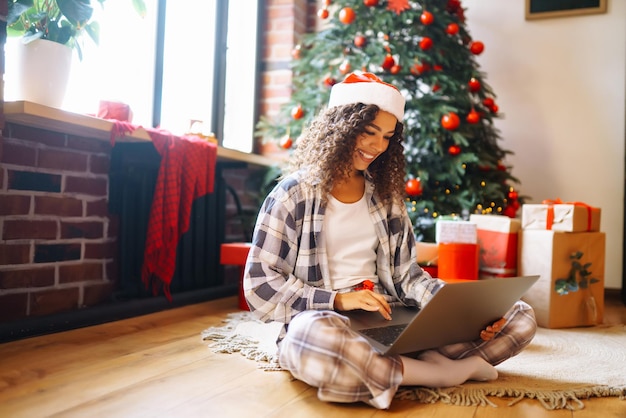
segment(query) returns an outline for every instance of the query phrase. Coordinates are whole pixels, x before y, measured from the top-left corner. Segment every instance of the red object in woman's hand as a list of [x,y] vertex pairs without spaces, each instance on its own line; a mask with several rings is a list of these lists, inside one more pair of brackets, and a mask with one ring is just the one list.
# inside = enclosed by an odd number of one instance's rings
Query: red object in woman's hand
[[364,280],[361,284],[357,285],[354,289],[355,291],[364,290],[368,290],[373,291],[375,286],[375,285],[372,281],[368,280]]

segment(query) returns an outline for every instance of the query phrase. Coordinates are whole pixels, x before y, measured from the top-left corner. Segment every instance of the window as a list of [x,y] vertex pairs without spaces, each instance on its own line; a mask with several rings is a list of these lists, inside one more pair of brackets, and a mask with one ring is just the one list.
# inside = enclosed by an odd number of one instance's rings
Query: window
[[[100,24],[100,46],[85,37],[82,62],[75,54],[70,83],[63,108],[72,112],[96,114],[100,100],[120,101],[129,104],[133,112],[133,124],[147,127],[159,126],[176,134],[188,132],[193,122],[200,122],[203,133],[214,132],[223,146],[247,152],[252,150],[256,103],[256,89],[259,16],[262,0],[145,0],[148,14],[142,18],[132,9],[131,0],[106,0],[102,8],[95,2],[95,17]],[[10,67],[8,64],[5,100],[12,100],[10,86]],[[12,44],[18,39],[10,38],[6,48],[7,63],[11,62]]]

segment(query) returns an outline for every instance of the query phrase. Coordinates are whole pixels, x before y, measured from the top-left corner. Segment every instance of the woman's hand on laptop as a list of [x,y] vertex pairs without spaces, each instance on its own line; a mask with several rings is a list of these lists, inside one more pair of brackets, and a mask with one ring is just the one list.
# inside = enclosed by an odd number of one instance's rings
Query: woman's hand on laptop
[[373,312],[378,311],[386,320],[391,320],[391,308],[384,296],[373,291],[369,290],[361,290],[345,293],[338,293],[335,298],[334,305],[335,310],[346,311],[360,309]]
[[495,322],[491,325],[486,327],[486,329],[481,331],[480,338],[484,341],[490,341],[495,335],[499,333],[504,326],[506,322],[506,318],[502,318]]

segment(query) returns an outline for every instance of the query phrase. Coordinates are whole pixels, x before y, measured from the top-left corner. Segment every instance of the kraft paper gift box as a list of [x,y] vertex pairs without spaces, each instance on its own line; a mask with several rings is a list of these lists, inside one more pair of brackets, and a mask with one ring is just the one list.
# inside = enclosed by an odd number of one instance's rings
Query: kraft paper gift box
[[416,242],[417,262],[420,267],[427,272],[433,277],[438,277],[438,244],[429,242]]
[[417,261],[420,266],[438,265],[438,244],[429,242],[416,242]]
[[436,240],[438,244],[438,277],[444,280],[474,280],[478,279],[478,249],[476,224],[468,221],[441,220],[436,223]]
[[479,276],[482,278],[505,277],[515,277],[517,273],[518,245],[519,238],[518,234],[521,227],[521,220],[501,215],[484,215],[474,214],[470,216],[470,222],[477,224],[477,241],[479,248]]
[[573,202],[571,203],[558,203],[526,204],[522,205],[522,229],[536,229],[573,232],[594,232],[600,230],[601,212],[601,208],[595,208],[579,202]]
[[[605,236],[604,232],[585,232],[575,233],[541,230],[521,230],[520,235],[520,255],[518,261],[518,270],[520,275],[540,275],[539,281],[521,298],[533,307],[538,325],[547,328],[563,328],[595,325],[603,322],[604,302]],[[576,290],[561,294],[557,292],[558,281],[568,278],[572,271],[573,261],[577,261],[589,272],[587,289],[580,287]],[[578,261],[570,257],[578,252],[583,253]],[[582,276],[574,271],[576,283],[580,283]],[[598,282],[589,284],[592,278]]]

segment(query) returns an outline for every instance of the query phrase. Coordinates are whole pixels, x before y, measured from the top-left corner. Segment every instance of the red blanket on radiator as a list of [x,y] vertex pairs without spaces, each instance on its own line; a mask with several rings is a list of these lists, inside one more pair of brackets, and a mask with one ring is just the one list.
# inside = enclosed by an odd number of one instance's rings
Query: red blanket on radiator
[[[150,213],[142,271],[142,280],[147,287],[151,286],[155,295],[162,289],[166,297],[171,301],[170,284],[175,271],[177,246],[180,238],[189,228],[192,203],[194,199],[213,192],[216,160],[217,156],[217,146],[200,138],[191,136],[175,136],[169,132],[153,129],[146,129],[162,159],[160,166]],[[135,128],[123,123],[116,123],[112,131],[112,144],[115,136],[120,136],[127,132],[132,132]]]

